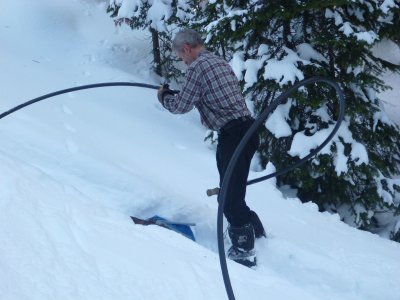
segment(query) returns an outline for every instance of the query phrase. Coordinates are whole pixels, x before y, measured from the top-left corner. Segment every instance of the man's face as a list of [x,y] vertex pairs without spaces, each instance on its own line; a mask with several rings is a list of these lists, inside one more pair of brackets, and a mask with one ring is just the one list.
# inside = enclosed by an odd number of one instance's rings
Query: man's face
[[196,54],[193,50],[188,44],[184,44],[183,49],[182,51],[177,51],[175,52],[178,57],[187,65],[190,65],[196,58]]

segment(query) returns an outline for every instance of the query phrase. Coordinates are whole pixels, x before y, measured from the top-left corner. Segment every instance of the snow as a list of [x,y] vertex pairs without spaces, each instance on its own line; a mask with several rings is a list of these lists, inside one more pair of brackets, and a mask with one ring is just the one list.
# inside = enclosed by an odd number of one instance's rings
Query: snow
[[328,109],[326,105],[324,105],[319,108],[313,113],[314,115],[319,117],[323,122],[329,122],[331,119],[328,113]]
[[351,158],[355,163],[358,166],[364,163],[367,164],[369,163],[368,154],[366,149],[364,145],[360,143],[353,142],[351,146],[352,150],[351,148],[350,156]]
[[269,46],[265,44],[261,44],[258,49],[257,54],[257,55],[261,57],[262,56],[266,54],[268,54],[269,50]]
[[[343,25],[339,29],[344,34],[349,37],[353,35],[360,41],[364,41],[372,45],[377,39],[378,41],[378,36],[375,32],[371,31],[362,31],[365,29],[360,26],[356,26],[346,20],[345,22],[340,14],[341,8],[334,11],[330,9],[326,9],[325,13],[325,17],[329,19],[335,19],[335,26]],[[358,10],[357,15],[359,15],[362,13]],[[370,5],[367,1],[366,4],[367,6]]]
[[340,31],[341,31],[347,36],[349,36],[354,33],[354,30],[352,28],[350,23],[349,22],[345,22],[341,28],[340,27]]
[[265,124],[265,127],[277,138],[286,137],[292,135],[292,131],[289,124],[285,121],[289,119],[289,115],[290,109],[292,105],[292,101],[288,99],[287,103],[279,105],[278,106],[268,118]]
[[321,54],[315,50],[312,46],[312,45],[306,43],[302,43],[297,46],[297,51],[301,59],[309,61],[312,59],[318,61],[328,63],[328,60]]
[[140,10],[142,5],[142,1],[138,0],[130,0],[128,1],[123,1],[120,3],[121,5],[118,11],[118,18],[125,18],[138,17],[140,14]]
[[371,45],[376,41],[379,39],[377,34],[376,33],[372,31],[367,31],[369,32],[361,32],[355,33],[356,38],[360,41],[364,41]]
[[[164,21],[169,19],[172,15],[171,0],[151,0],[147,2],[150,6],[148,10],[147,15],[146,21],[150,24],[151,27],[160,32],[166,31],[166,27]],[[118,18],[123,18],[140,17],[142,7],[145,5],[144,1],[138,0],[123,0],[114,1],[116,0],[111,0],[109,4],[113,5],[115,1],[116,5],[121,5],[118,11]],[[183,16],[182,11],[185,7],[185,2],[180,1],[179,4],[178,17],[182,18]]]
[[[368,154],[365,146],[353,139],[352,134],[348,127],[349,127],[348,121],[344,120],[339,128],[337,133],[331,141],[323,148],[321,150],[319,154],[331,154],[332,149],[331,148],[332,144],[336,144],[336,156],[334,162],[335,166],[335,170],[338,176],[348,171],[347,163],[351,160],[355,162],[355,165],[368,164]],[[308,135],[304,132],[299,132],[295,134],[291,147],[288,152],[289,155],[294,156],[298,156],[302,158],[306,156],[314,149],[323,143],[331,132],[332,132],[334,125],[330,125],[327,129],[321,129],[311,136]],[[351,145],[351,151],[349,156],[345,155],[343,142]]]
[[153,0],[148,3],[152,5],[151,6],[148,11],[147,20],[147,21],[151,23],[151,27],[155,29],[160,32],[165,31],[166,29],[165,25],[164,20],[168,20],[172,15],[171,2],[173,1],[169,0]]
[[[205,190],[218,184],[214,150],[203,142],[204,130],[195,111],[183,116],[171,115],[160,106],[153,90],[114,87],[72,93],[38,103],[0,120],[0,255],[0,300],[37,299],[226,299],[217,253],[216,230],[217,203],[215,198],[206,198]],[[400,298],[400,245],[370,233],[357,230],[341,222],[337,215],[319,212],[314,203],[303,204],[296,198],[284,198],[272,180],[248,187],[248,203],[259,215],[267,230],[268,239],[257,241],[258,267],[253,271],[228,260],[232,283],[237,299],[335,299],[348,300],[383,299],[396,300]],[[0,2],[0,54],[1,112],[25,101],[46,93],[77,85],[111,81],[128,81],[158,84],[157,78],[148,71],[150,63],[148,31],[131,31],[127,26],[115,29],[112,19],[104,13],[108,1],[94,0],[21,0]],[[160,227],[134,225],[128,216],[147,217],[158,214],[173,220],[195,222],[196,243]],[[254,168],[249,177],[264,175]],[[268,172],[274,169],[270,164]]]
[[265,80],[272,79],[276,80],[282,86],[290,82],[294,83],[296,80],[300,80],[304,79],[304,75],[297,67],[297,63],[301,62],[308,65],[309,62],[300,58],[296,53],[289,49],[285,48],[287,55],[280,60],[273,58],[268,60],[265,69],[263,76]]
[[396,6],[396,5],[394,1],[392,0],[384,0],[380,7],[381,11],[386,14],[390,9],[391,8],[397,7]]
[[[247,10],[233,9],[231,9],[227,7],[225,7],[225,11],[228,13],[226,15],[222,17],[215,21],[214,21],[209,24],[204,28],[206,32],[209,32],[213,30],[215,26],[216,26],[221,22],[227,18],[232,18],[236,16],[245,16],[249,13],[248,12]],[[210,1],[210,4],[214,3]],[[208,38],[210,38],[209,36],[206,40],[206,42]]]
[[382,110],[378,112],[375,112],[373,116],[374,123],[373,125],[373,129],[375,132],[376,128],[376,127],[379,121],[383,123],[381,124],[386,124],[390,126],[394,126],[394,123],[390,120],[389,116],[385,113],[384,109],[382,106]]
[[400,126],[400,91],[398,87],[400,76],[399,74],[389,72],[383,75],[383,79],[387,85],[393,87],[393,89],[382,92],[379,94],[379,98],[382,99],[385,109],[386,113],[390,118],[392,120]]
[[[311,136],[307,136],[304,132],[299,132],[294,136],[292,144],[290,150],[287,152],[292,156],[299,156],[300,159],[308,155],[310,151],[320,145],[327,137],[332,130],[333,126],[331,126],[327,129],[320,130]],[[333,142],[329,142],[321,151],[320,154],[326,154],[330,152],[329,148]]]
[[[400,75],[395,73],[390,72],[386,72],[382,77],[382,79],[386,85],[392,87],[392,89],[384,91],[379,94],[379,98],[382,99],[385,109],[385,111],[389,118],[399,125],[400,125],[400,90],[398,87],[399,85]],[[384,39],[374,46],[373,51],[374,55],[378,57],[388,61],[394,64],[400,65],[400,47],[395,43],[386,39]],[[378,116],[383,122],[387,122],[386,115]],[[377,120],[375,117],[375,122]]]
[[263,67],[265,59],[247,59],[244,64],[244,67],[246,71],[244,78],[245,82],[246,82],[245,87],[245,89],[251,87],[252,85],[258,81],[258,71]]
[[243,78],[243,72],[245,69],[243,58],[244,57],[244,53],[241,51],[237,52],[235,52],[230,63],[231,66],[236,76],[239,80],[242,80]]

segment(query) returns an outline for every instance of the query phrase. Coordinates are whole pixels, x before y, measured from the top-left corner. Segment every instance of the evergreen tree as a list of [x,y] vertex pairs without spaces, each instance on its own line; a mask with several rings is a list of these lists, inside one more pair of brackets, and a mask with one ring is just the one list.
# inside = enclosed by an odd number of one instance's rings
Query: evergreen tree
[[[400,135],[398,126],[389,120],[377,95],[388,87],[378,78],[386,70],[399,71],[400,67],[375,57],[370,49],[381,37],[394,38],[399,28],[399,1],[389,0],[382,1],[374,0],[307,0],[259,1],[211,0],[204,6],[204,1],[197,1],[196,15],[190,25],[204,32],[209,48],[230,60],[248,98],[254,101],[255,112],[259,113],[278,95],[298,80],[317,75],[327,76],[338,81],[346,96],[347,107],[345,120],[333,142],[311,161],[299,169],[278,178],[278,185],[289,185],[297,189],[299,198],[303,201],[311,200],[317,203],[320,209],[339,213],[344,221],[359,228],[374,231],[389,232],[391,238],[398,240],[400,225],[399,191],[400,182],[393,179],[400,171]],[[304,156],[330,132],[336,119],[338,104],[334,91],[326,86],[316,85],[299,91],[286,103],[280,106],[267,121],[265,127],[260,134],[262,142],[260,152],[263,165],[270,161],[280,170]]]
[[111,0],[107,10],[115,20],[116,25],[128,24],[133,29],[149,29],[151,34],[152,40],[153,64],[154,71],[159,75],[165,78],[171,78],[178,79],[182,74],[175,66],[176,59],[173,58],[171,46],[172,33],[177,26],[185,22],[188,16],[188,10],[189,6],[186,0]]

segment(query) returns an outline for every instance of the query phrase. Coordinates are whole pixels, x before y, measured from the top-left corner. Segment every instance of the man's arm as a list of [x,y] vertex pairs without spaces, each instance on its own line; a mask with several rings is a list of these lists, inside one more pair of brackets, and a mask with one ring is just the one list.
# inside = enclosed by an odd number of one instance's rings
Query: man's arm
[[196,103],[200,100],[201,96],[201,82],[199,79],[199,75],[194,68],[189,68],[187,74],[186,79],[179,94],[174,95],[170,94],[164,94],[162,101],[163,106],[173,114],[181,114],[186,113],[193,109]]

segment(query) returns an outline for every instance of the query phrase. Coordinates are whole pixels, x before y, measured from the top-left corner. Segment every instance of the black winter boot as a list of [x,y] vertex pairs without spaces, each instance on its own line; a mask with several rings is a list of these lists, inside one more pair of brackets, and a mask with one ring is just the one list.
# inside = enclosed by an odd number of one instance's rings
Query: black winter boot
[[250,211],[250,221],[253,226],[255,234],[255,238],[257,239],[263,237],[267,237],[262,223],[258,216],[254,211]]
[[254,248],[255,238],[253,224],[249,223],[239,227],[229,225],[228,231],[232,244],[228,251],[228,258],[248,267],[256,266],[256,256]]

